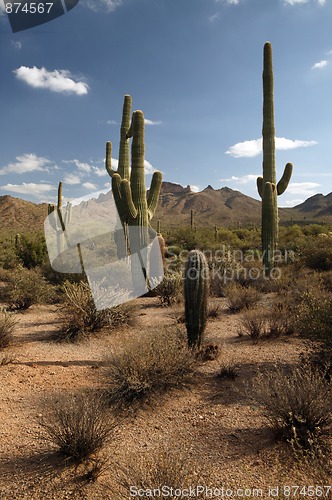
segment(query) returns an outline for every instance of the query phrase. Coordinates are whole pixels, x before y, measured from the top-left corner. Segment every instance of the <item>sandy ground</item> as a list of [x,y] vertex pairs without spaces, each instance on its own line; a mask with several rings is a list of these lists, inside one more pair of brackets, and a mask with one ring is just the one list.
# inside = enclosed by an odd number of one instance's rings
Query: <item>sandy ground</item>
[[[284,486],[328,485],[332,479],[294,462],[284,445],[276,443],[264,415],[264,410],[252,400],[251,381],[260,368],[270,368],[278,362],[297,363],[300,354],[309,348],[297,335],[253,343],[249,337],[238,337],[239,314],[228,314],[224,299],[212,299],[220,305],[221,317],[209,321],[205,340],[218,344],[220,354],[218,359],[197,364],[197,380],[192,389],[169,393],[159,401],[120,422],[114,439],[104,450],[109,464],[103,475],[93,484],[80,480],[80,472],[62,467],[40,435],[38,417],[47,413],[45,398],[57,396],[66,392],[74,393],[83,389],[104,387],[107,354],[126,344],[126,339],[157,325],[175,325],[182,312],[182,304],[168,308],[160,307],[157,298],[137,299],[136,321],[134,326],[121,328],[115,331],[101,333],[79,344],[57,344],[52,339],[52,335],[61,325],[61,317],[56,306],[35,306],[23,313],[17,313],[19,323],[16,329],[14,345],[0,353],[0,360],[6,360],[0,367],[0,499],[62,499],[71,498],[111,499],[134,498],[129,491],[119,493],[117,482],[121,469],[130,467],[126,478],[135,485],[135,466],[145,460],[152,460],[157,450],[167,448],[170,457],[176,458],[182,454],[186,457],[198,484],[228,490],[228,496],[239,497],[236,488],[248,488],[246,497],[273,498],[269,487],[279,487],[278,498],[288,498],[282,492]],[[239,376],[234,380],[216,378],[221,366],[229,363],[236,366]],[[201,498],[219,498],[206,495]]]

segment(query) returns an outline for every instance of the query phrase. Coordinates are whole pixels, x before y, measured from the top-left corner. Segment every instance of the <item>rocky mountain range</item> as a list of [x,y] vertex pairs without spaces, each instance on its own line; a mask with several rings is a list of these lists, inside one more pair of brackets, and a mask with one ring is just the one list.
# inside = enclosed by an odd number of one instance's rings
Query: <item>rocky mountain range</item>
[[[197,227],[227,226],[228,227],[247,226],[260,223],[261,215],[261,202],[228,187],[214,189],[209,185],[203,191],[196,193],[191,191],[189,186],[185,187],[171,182],[163,182],[160,197],[159,204],[154,217],[154,224],[159,218],[163,228],[171,228],[190,225],[191,210],[194,216],[194,222]],[[43,229],[43,224],[47,214],[47,204],[36,204],[6,195],[0,197],[0,228],[17,232],[23,232]],[[279,215],[281,223],[313,223],[332,222],[332,193],[327,195],[317,194],[309,198],[304,202],[292,208],[279,208]],[[75,208],[76,215],[81,218],[88,215],[92,218],[97,214],[101,216],[107,216],[107,211],[112,195],[108,193],[99,195],[98,199],[91,199],[87,202],[83,202]]]

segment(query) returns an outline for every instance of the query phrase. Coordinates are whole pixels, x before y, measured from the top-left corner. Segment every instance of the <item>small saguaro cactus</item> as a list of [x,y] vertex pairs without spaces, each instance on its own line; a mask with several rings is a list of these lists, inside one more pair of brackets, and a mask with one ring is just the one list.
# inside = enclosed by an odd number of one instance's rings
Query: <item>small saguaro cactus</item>
[[278,239],[278,211],[277,196],[282,194],[286,190],[292,174],[292,163],[286,163],[283,175],[277,184],[276,177],[275,144],[274,105],[274,81],[272,61],[272,46],[270,42],[266,42],[264,46],[263,77],[263,126],[262,130],[263,140],[263,177],[258,177],[257,182],[258,192],[262,199],[262,244],[264,272],[268,276],[273,268],[274,254],[277,247]]
[[48,206],[48,213],[49,215],[53,214],[53,217],[50,217],[50,223],[52,227],[56,232],[57,236],[57,245],[58,255],[64,251],[64,232],[67,225],[70,221],[72,212],[72,206],[70,202],[67,203],[65,212],[63,217],[62,208],[63,199],[62,196],[62,183],[60,180],[58,188],[58,193],[57,206],[50,204]]
[[185,309],[185,321],[188,339],[188,344],[190,348],[198,348],[202,345],[203,335],[206,327],[207,315],[207,303],[209,284],[209,271],[207,262],[203,253],[198,250],[193,250],[188,253],[185,270],[184,285]]
[[191,208],[190,217],[190,223],[191,229],[193,232],[194,228],[194,212]]
[[122,223],[127,225],[129,249],[131,255],[137,254],[139,260],[131,258],[133,284],[136,289],[135,281],[139,289],[143,271],[144,278],[148,288],[147,271],[144,261],[144,253],[150,242],[149,234],[150,222],[156,209],[158,201],[162,180],[162,176],[161,172],[154,172],[149,193],[146,193],[144,164],[144,115],[142,111],[138,110],[133,113],[130,127],[126,134],[127,139],[132,137],[131,160],[131,167],[130,178],[127,177],[125,171],[116,172],[111,169],[110,160],[108,160],[107,169],[112,178],[112,190],[116,206]]

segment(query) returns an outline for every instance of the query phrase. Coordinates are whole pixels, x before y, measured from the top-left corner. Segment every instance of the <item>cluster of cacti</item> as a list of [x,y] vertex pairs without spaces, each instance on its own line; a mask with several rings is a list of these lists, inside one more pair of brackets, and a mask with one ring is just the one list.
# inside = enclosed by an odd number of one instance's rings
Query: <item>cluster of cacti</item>
[[258,177],[257,182],[258,192],[262,199],[262,240],[263,262],[265,274],[269,275],[274,264],[274,254],[277,247],[278,237],[278,211],[277,196],[283,193],[286,189],[290,180],[292,172],[292,163],[287,163],[282,177],[277,185],[276,178],[275,144],[274,107],[273,86],[272,47],[270,42],[266,42],[264,46],[263,91],[263,127],[262,131],[263,139],[263,177]]
[[[124,232],[121,238],[127,248],[117,248],[122,257],[129,254],[139,257],[131,259],[133,282],[135,288],[135,282],[140,283],[143,275],[148,287],[146,263],[146,250],[150,242],[150,223],[157,206],[162,180],[162,172],[154,172],[149,193],[146,193],[144,164],[144,115],[142,111],[135,111],[130,122],[131,96],[125,96],[121,129],[119,164],[117,172],[112,169],[111,158],[112,145],[108,141],[106,151],[106,169],[112,179],[112,189],[115,202]],[[131,156],[131,170],[129,166],[129,141],[132,137]]]
[[48,207],[48,215],[54,214],[53,216],[48,218],[52,227],[56,232],[57,236],[57,247],[58,255],[64,251],[64,232],[66,227],[69,223],[71,218],[72,210],[72,206],[70,202],[67,203],[65,211],[63,216],[62,209],[62,205],[63,201],[62,194],[62,182],[59,182],[58,190],[58,194],[57,205],[49,204]]
[[209,284],[209,271],[207,262],[203,253],[198,250],[193,250],[189,252],[186,263],[184,282],[185,312],[185,321],[187,332],[189,348],[198,348],[201,346],[206,325],[207,317],[207,303]]

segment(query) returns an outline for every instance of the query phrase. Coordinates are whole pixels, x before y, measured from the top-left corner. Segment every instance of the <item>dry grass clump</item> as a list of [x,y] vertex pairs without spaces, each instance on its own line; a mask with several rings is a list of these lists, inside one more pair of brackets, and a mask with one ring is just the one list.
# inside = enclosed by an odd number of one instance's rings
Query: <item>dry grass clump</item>
[[96,460],[96,455],[110,439],[116,426],[114,419],[106,415],[106,410],[105,401],[100,397],[82,393],[77,395],[68,395],[60,397],[57,401],[50,401],[51,413],[38,421],[43,431],[42,437],[47,442],[51,444],[64,459],[70,463],[80,464],[92,460]]
[[107,391],[110,402],[122,408],[134,402],[145,400],[155,394],[159,395],[172,388],[181,388],[186,386],[192,381],[194,360],[187,346],[186,338],[176,330],[168,328],[169,329],[155,329],[151,331],[145,332],[126,343],[125,350],[113,354],[108,360],[109,364],[108,376],[109,384]]
[[113,327],[130,324],[132,316],[132,306],[127,304],[116,306],[112,308],[97,310],[95,303],[88,284],[83,282],[75,283],[65,282],[63,286],[63,291],[65,295],[64,304],[61,309],[65,312],[66,318],[63,327],[56,337],[57,341],[63,341],[74,342],[79,340],[87,334],[100,330],[105,327]]
[[251,339],[255,341],[262,336],[266,335],[267,331],[267,320],[265,311],[260,309],[254,309],[250,310],[244,311],[240,321],[240,324],[238,334],[240,337],[244,334],[249,335]]
[[329,434],[332,424],[332,416],[331,412],[332,402],[332,387],[319,373],[308,365],[291,367],[286,370],[279,367],[271,373],[260,373],[254,380],[255,398],[265,406],[268,418],[278,436],[287,440],[293,447],[295,451],[300,450],[307,453],[316,454],[321,454],[325,447],[327,442],[326,438]]
[[161,283],[155,288],[155,292],[156,292],[159,298],[161,305],[169,307],[178,301],[181,294],[183,290],[183,283],[181,274],[177,272],[165,274],[163,279]]
[[13,337],[13,333],[18,322],[17,318],[12,314],[8,313],[5,309],[0,309],[0,350],[1,350],[7,347],[12,343]]
[[[151,496],[151,492],[155,492],[156,497],[166,496],[170,497],[183,498],[188,497],[189,487],[200,484],[206,484],[200,477],[197,468],[192,462],[192,458],[188,456],[179,448],[177,444],[169,445],[163,445],[147,455],[146,453],[135,454],[135,459],[129,458],[125,467],[121,467],[120,476],[118,480],[119,488],[119,498],[126,498],[130,496]],[[205,498],[205,494],[198,489],[195,493],[195,498]]]
[[231,312],[235,313],[243,310],[244,309],[249,309],[255,306],[258,302],[260,298],[260,294],[255,288],[242,286],[235,283],[230,283],[226,288],[227,306]]

